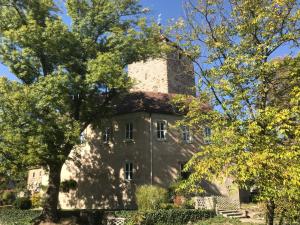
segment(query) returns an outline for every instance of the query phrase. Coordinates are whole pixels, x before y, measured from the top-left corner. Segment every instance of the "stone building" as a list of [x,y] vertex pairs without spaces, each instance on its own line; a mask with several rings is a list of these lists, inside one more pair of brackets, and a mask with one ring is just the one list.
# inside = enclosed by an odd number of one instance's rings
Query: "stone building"
[[[60,207],[65,209],[80,208],[92,208],[123,209],[135,207],[135,191],[138,185],[150,184],[167,187],[181,176],[183,165],[199,150],[199,146],[204,144],[202,136],[193,136],[188,127],[176,128],[175,123],[182,118],[170,101],[175,94],[195,95],[195,85],[193,67],[192,63],[185,59],[178,52],[165,59],[150,59],[145,62],[138,62],[128,66],[128,75],[135,80],[135,84],[131,91],[118,103],[115,114],[111,117],[103,120],[97,129],[89,126],[84,133],[84,142],[73,150],[70,156],[73,160],[67,161],[63,167],[61,175],[62,181],[74,180],[78,183],[76,189],[59,193]],[[30,177],[27,184],[30,185]]]

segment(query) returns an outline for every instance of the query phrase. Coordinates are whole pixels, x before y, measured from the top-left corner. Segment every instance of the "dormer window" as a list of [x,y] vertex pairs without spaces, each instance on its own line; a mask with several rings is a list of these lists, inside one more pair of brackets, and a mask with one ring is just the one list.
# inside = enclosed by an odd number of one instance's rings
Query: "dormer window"
[[125,139],[128,140],[133,140],[133,123],[129,122],[131,123],[127,123],[126,125],[125,132]]
[[165,121],[158,121],[157,124],[157,139],[160,140],[165,140],[166,138],[167,126]]

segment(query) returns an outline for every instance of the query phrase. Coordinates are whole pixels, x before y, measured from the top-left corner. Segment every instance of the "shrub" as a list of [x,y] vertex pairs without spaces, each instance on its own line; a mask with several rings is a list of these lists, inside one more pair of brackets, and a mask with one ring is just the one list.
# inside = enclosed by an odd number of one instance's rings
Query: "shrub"
[[161,204],[160,205],[160,209],[165,209],[166,210],[171,209],[175,209],[180,207],[172,203],[163,203]]
[[169,210],[159,210],[151,212],[147,212],[145,215],[145,219],[143,223],[141,224],[146,225],[162,224],[169,225],[180,225],[187,224],[189,221],[194,222],[205,219],[210,218],[215,216],[215,212],[214,211],[206,210],[202,210],[180,209],[171,209]]
[[122,213],[118,213],[117,216],[126,217],[126,225],[179,225],[183,225],[188,223],[189,221],[194,222],[198,222],[198,221],[214,217],[216,212],[209,210],[199,210],[177,209],[170,209],[168,210],[162,210],[142,212],[142,211]]
[[15,202],[16,196],[15,198],[15,193],[11,191],[4,191],[2,195],[2,200],[4,204],[5,205],[9,205],[13,204],[14,200]]
[[30,199],[32,204],[33,209],[34,208],[38,208],[42,206],[42,197],[40,193],[36,193],[32,194],[32,195]]
[[163,188],[151,185],[143,185],[139,187],[138,186],[136,193],[136,197],[138,208],[138,209],[143,211],[159,209],[161,203],[167,203],[168,198],[167,194],[167,190]]
[[20,197],[22,198],[17,198],[15,202],[14,203],[15,208],[19,209],[24,210],[30,209],[32,205],[32,203],[30,199],[26,197]]

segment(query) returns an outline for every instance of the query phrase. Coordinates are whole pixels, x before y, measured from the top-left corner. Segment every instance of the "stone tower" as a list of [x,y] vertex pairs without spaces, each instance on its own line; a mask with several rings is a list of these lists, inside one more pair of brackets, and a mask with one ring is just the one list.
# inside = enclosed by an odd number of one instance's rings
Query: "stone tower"
[[182,56],[179,50],[163,58],[154,59],[150,59],[146,61],[137,62],[129,65],[128,70],[129,77],[133,79],[135,83],[131,91],[159,92],[163,93],[186,94],[195,96],[195,86],[194,71],[192,62],[186,58]]

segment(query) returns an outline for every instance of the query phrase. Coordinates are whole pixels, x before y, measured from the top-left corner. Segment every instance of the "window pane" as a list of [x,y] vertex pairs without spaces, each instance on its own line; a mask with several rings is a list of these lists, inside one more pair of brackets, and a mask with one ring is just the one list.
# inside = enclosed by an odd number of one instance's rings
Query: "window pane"
[[165,139],[166,133],[166,127],[165,122],[161,121],[160,121],[158,122],[157,123],[157,138],[160,139]]
[[132,180],[133,178],[133,163],[126,163],[125,168],[125,179],[128,180]]
[[133,124],[132,123],[128,123],[126,124],[125,137],[127,139],[131,139],[129,140],[133,139]]

